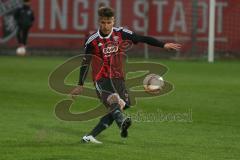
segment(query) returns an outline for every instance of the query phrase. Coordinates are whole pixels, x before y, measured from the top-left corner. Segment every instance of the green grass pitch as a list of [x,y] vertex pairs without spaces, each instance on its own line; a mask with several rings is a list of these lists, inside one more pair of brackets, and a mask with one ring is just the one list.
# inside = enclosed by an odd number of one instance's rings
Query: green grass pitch
[[[91,160],[96,159],[101,160],[112,159],[121,160],[125,159],[138,160],[146,159],[163,160],[236,160],[240,158],[240,79],[240,63],[237,61],[225,62],[227,61],[218,61],[212,65],[202,61],[183,61],[153,60],[167,66],[170,69],[164,78],[174,84],[175,90],[169,94],[158,98],[138,100],[137,107],[131,109],[126,113],[131,114],[135,114],[139,112],[146,115],[154,115],[160,111],[165,114],[191,114],[192,122],[180,121],[156,121],[148,122],[144,121],[134,122],[132,126],[129,130],[129,137],[124,140],[120,138],[119,131],[115,124],[103,133],[97,138],[104,143],[101,145],[79,143],[81,137],[91,129],[99,121],[97,119],[86,122],[68,122],[57,119],[54,113],[54,105],[60,100],[68,97],[65,95],[60,95],[48,88],[48,77],[51,71],[58,65],[64,62],[68,58],[44,57],[16,57],[0,56],[0,107],[1,111],[0,122],[0,160]],[[81,111],[87,104],[94,105],[98,103],[97,101],[79,97],[76,104],[72,106],[72,112]],[[78,74],[76,70],[69,78],[69,82],[76,83],[78,78]]]

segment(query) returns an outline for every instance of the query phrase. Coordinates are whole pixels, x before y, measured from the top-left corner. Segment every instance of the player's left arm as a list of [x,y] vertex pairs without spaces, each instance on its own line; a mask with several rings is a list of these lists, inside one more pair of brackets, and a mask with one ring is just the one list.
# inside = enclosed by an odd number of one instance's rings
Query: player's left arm
[[169,50],[177,50],[181,49],[181,46],[183,45],[176,43],[167,43],[160,41],[153,37],[148,36],[144,36],[137,34],[125,29],[123,29],[123,34],[125,39],[128,39],[132,41],[136,44],[140,42],[140,43],[144,43],[148,44],[152,46],[159,47]]
[[137,42],[146,43],[153,46],[158,47],[159,47],[169,50],[177,50],[181,49],[181,44],[175,43],[166,43],[158,40],[152,37],[148,36],[144,36],[135,34],[136,35],[134,35]]

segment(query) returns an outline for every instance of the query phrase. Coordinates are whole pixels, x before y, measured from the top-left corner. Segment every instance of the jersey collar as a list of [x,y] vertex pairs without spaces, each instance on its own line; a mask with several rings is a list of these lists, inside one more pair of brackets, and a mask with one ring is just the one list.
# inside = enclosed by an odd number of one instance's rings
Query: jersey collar
[[97,33],[98,35],[101,39],[107,39],[111,37],[109,36],[111,36],[113,32],[113,27],[112,29],[108,36],[104,37],[101,36],[99,28]]

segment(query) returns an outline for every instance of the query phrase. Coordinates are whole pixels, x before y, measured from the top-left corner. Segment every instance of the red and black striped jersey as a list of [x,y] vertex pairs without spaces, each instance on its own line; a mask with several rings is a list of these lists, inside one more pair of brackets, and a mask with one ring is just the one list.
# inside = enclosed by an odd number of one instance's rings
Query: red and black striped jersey
[[85,47],[85,54],[90,57],[85,59],[90,59],[91,61],[92,73],[92,77],[95,82],[101,78],[124,78],[124,74],[123,69],[125,58],[125,53],[126,49],[125,46],[127,42],[129,47],[132,43],[132,39],[131,36],[133,36],[133,32],[127,29],[121,28],[123,27],[117,28],[114,27],[109,35],[103,37],[99,30],[98,31],[94,33],[86,40]]
[[129,30],[122,27],[113,27],[111,33],[105,36],[98,30],[98,31],[92,34],[86,39],[84,49],[85,47],[85,57],[84,55],[82,66],[80,70],[79,85],[83,85],[85,79],[88,71],[89,66],[91,63],[92,71],[92,76],[94,82],[102,78],[124,78],[124,65],[126,58],[125,52],[130,49],[133,44],[140,42],[146,43],[151,45],[159,47],[163,47],[165,43],[159,41],[154,38],[145,36],[138,35]]

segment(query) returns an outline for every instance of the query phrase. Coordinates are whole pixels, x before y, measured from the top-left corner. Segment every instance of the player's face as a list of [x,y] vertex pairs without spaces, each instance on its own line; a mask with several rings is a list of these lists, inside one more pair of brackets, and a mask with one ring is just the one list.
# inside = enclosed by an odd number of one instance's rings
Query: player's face
[[100,31],[104,34],[106,34],[106,35],[111,33],[112,29],[114,25],[114,17],[108,18],[110,17],[101,17],[99,20]]

